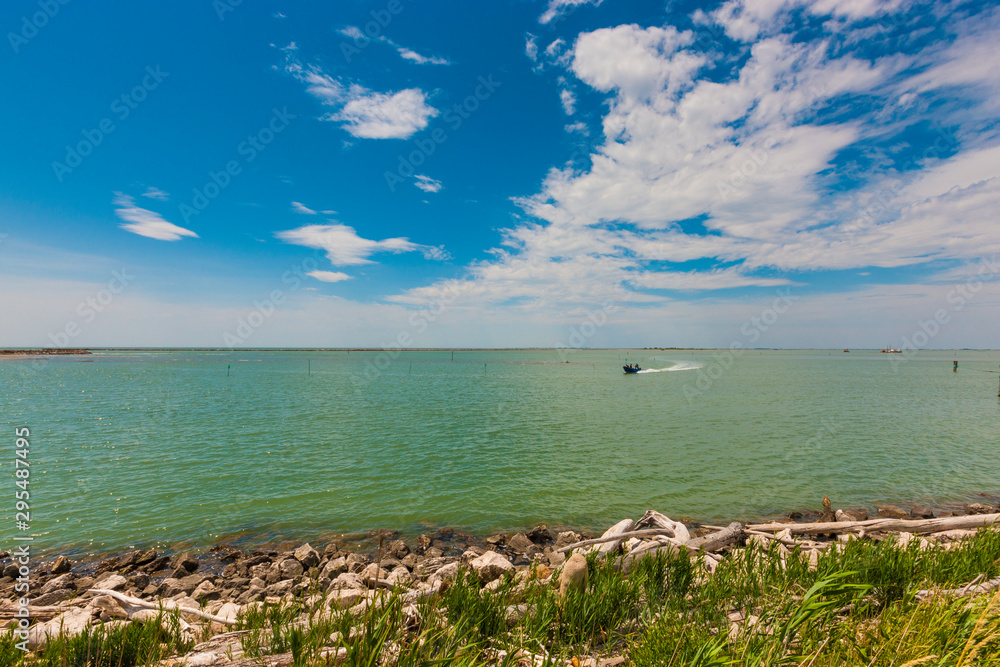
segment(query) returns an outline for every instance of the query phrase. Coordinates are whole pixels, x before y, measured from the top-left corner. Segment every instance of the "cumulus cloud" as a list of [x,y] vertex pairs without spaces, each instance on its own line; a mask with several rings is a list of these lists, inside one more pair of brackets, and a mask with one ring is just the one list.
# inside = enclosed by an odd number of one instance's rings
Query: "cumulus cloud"
[[168,241],[175,241],[185,237],[199,238],[196,233],[169,222],[156,212],[137,206],[133,197],[118,192],[114,192],[113,204],[117,207],[114,214],[127,223],[119,225],[124,230],[152,239]]
[[369,257],[378,253],[392,253],[421,252],[426,259],[441,260],[447,259],[448,255],[442,247],[429,246],[414,243],[403,237],[390,238],[378,241],[362,238],[353,227],[341,224],[309,225],[286,231],[279,232],[274,235],[284,242],[325,251],[328,259],[335,266],[346,266],[370,264],[374,263]]
[[[589,153],[588,167],[551,168],[537,194],[516,200],[529,217],[507,231],[491,259],[472,264],[465,277],[397,294],[399,303],[420,304],[456,288],[469,300],[540,308],[593,303],[606,298],[667,302],[670,292],[776,286],[798,282],[810,272],[965,261],[1000,251],[1000,235],[995,234],[995,212],[1000,204],[1000,139],[993,128],[1000,94],[1000,70],[989,66],[990,37],[1000,28],[1000,12],[988,9],[967,17],[958,14],[946,28],[954,35],[921,51],[903,50],[890,30],[880,37],[863,20],[894,10],[892,4],[858,0],[846,3],[765,2],[733,0],[713,14],[694,17],[718,24],[729,36],[746,42],[737,56],[697,44],[692,33],[670,27],[621,25],[580,34],[564,62],[568,74],[607,97],[603,142]],[[907,128],[930,124],[959,127],[941,146],[936,134],[912,147],[897,137]],[[848,43],[881,39],[881,57],[858,58],[851,49],[831,49],[831,30]],[[873,156],[860,173],[861,185],[837,182],[847,153]],[[902,149],[919,152],[906,168],[895,157]],[[803,11],[809,27],[798,33]]]
[[321,119],[341,123],[341,127],[354,137],[370,139],[406,139],[427,126],[430,118],[435,117],[440,112],[426,103],[426,95],[421,89],[413,88],[390,92],[377,92],[360,85],[346,83],[325,73],[316,65],[302,65],[295,57],[296,49],[286,47],[286,58],[285,71],[306,85],[306,91],[325,105],[336,109]]

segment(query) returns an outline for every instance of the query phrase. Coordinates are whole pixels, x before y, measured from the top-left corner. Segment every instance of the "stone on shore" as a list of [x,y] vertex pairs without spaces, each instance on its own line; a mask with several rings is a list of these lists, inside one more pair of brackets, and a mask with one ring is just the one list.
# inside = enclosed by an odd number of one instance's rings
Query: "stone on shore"
[[878,515],[882,517],[900,519],[910,519],[911,517],[907,511],[897,506],[889,505],[880,505],[876,507]]
[[175,570],[182,569],[190,573],[195,572],[199,566],[199,562],[188,553],[182,553],[175,557],[171,563],[171,567]]
[[535,544],[523,533],[518,533],[511,537],[507,542],[507,548],[517,553],[526,554],[535,549]]
[[481,582],[486,583],[497,579],[506,573],[514,571],[514,566],[505,558],[501,555],[492,551],[488,551],[480,556],[470,561],[470,565],[479,577]]
[[58,556],[52,565],[51,570],[52,574],[59,575],[70,572],[71,566],[69,559],[64,556]]
[[307,543],[297,548],[293,553],[293,557],[300,563],[303,568],[307,570],[319,564],[320,560],[319,553]]
[[571,557],[565,563],[559,577],[560,586],[559,591],[559,596],[564,597],[570,592],[574,590],[585,591],[588,584],[588,566],[586,558],[582,555],[578,553],[573,553]]
[[920,505],[911,506],[910,514],[911,518],[918,519],[929,519],[934,518],[934,513],[927,507]]

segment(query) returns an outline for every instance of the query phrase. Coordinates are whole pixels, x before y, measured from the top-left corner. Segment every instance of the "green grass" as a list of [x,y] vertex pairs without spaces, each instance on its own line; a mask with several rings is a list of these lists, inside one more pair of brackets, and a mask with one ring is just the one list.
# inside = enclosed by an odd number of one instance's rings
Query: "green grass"
[[[464,571],[439,595],[407,605],[401,591],[386,591],[362,613],[330,608],[325,601],[252,607],[237,621],[245,656],[262,662],[265,656],[291,652],[296,667],[334,664],[320,653],[326,646],[339,645],[347,654],[340,664],[352,666],[515,665],[520,652],[530,652],[555,666],[572,657],[626,655],[631,665],[643,666],[800,665],[806,667],[860,666],[887,667],[1000,665],[1000,595],[918,601],[915,591],[934,586],[958,588],[978,576],[1000,577],[1000,533],[989,531],[948,550],[939,547],[923,550],[914,542],[903,549],[894,538],[880,542],[854,541],[826,549],[813,570],[806,555],[795,551],[782,555],[777,544],[749,547],[725,558],[710,577],[687,554],[654,556],[637,563],[627,577],[617,570],[615,561],[590,558],[589,588],[561,599],[553,585],[527,584],[510,574],[490,590],[482,587],[474,574]],[[0,640],[0,664],[16,667],[138,667],[190,649],[179,634],[149,622],[57,641],[26,662],[10,635]],[[748,619],[735,624],[729,615]]]

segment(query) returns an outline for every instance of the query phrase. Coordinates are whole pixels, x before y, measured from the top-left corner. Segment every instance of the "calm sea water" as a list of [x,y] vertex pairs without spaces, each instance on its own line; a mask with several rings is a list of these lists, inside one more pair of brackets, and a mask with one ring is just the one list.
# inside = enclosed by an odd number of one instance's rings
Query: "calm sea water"
[[[390,363],[371,352],[103,352],[88,357],[54,358],[32,372],[32,360],[0,360],[0,410],[6,459],[0,532],[6,545],[14,535],[14,426],[31,428],[31,530],[41,551],[95,552],[185,541],[201,546],[230,535],[297,539],[386,527],[413,533],[445,524],[484,533],[542,523],[601,528],[652,507],[674,517],[716,521],[770,516],[803,507],[817,508],[825,493],[839,506],[972,499],[976,493],[1000,493],[1000,402],[997,397],[999,352],[926,351],[909,358],[872,352],[782,351],[612,351],[455,351],[405,352]],[[655,371],[626,377],[620,368],[626,358]]]

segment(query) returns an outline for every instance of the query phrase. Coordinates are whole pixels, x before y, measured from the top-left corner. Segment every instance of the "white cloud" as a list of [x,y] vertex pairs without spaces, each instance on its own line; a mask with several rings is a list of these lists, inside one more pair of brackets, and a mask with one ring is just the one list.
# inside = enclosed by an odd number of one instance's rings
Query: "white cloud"
[[[433,65],[451,65],[450,61],[446,58],[435,56],[424,56],[411,49],[398,44],[384,35],[379,35],[375,40],[393,47],[403,59],[422,65],[428,64]],[[360,40],[369,39],[357,26],[348,26],[338,31],[343,35],[355,40]]]
[[284,70],[306,85],[306,91],[326,105],[338,109],[321,118],[342,123],[342,127],[353,136],[360,138],[379,139],[406,139],[427,126],[429,120],[440,113],[426,103],[426,95],[422,90],[413,88],[389,93],[376,92],[357,84],[347,85],[325,73],[317,66],[303,67],[294,57],[295,50],[286,50],[288,55]]
[[352,279],[352,276],[342,272],[325,271],[321,270],[316,270],[305,273],[309,276],[323,282],[337,282]]
[[160,214],[137,206],[133,197],[116,192],[112,203],[118,207],[115,211],[116,215],[127,223],[119,225],[122,229],[139,235],[158,240],[171,241],[179,240],[183,237],[199,238],[195,232],[178,226],[165,220]]
[[572,91],[564,88],[560,92],[560,100],[564,110],[567,115],[573,115],[576,110],[576,97]]
[[[989,38],[1000,25],[999,13],[987,12],[946,28],[958,35],[950,46],[925,54],[891,53],[875,61],[855,58],[852,51],[832,51],[827,37],[787,32],[799,3],[728,3],[732,29],[752,42],[738,60],[712,50],[700,51],[691,34],[670,28],[623,25],[578,35],[567,69],[589,87],[608,95],[603,144],[590,153],[589,168],[552,168],[537,195],[516,200],[531,218],[506,231],[492,259],[471,265],[463,278],[407,291],[395,297],[398,303],[425,304],[454,288],[469,302],[535,309],[579,307],[609,298],[669,303],[667,295],[621,291],[631,286],[649,290],[704,290],[789,284],[811,271],[900,266],[973,259],[1000,251],[994,212],[1000,208],[1000,139],[984,120],[997,116],[992,106],[1000,99],[1000,68],[986,66]],[[867,192],[830,187],[828,174],[847,149],[882,142],[912,124],[931,121],[946,127],[956,120],[961,141],[925,154],[916,171],[899,173],[891,166],[872,167]],[[887,11],[891,5],[858,1],[809,7],[814,15],[838,17],[850,31],[850,21]],[[893,109],[904,93],[956,101],[936,112],[928,102]],[[875,194],[893,183],[891,196],[867,219]],[[692,271],[682,263],[700,260],[706,267]]]
[[298,213],[310,215],[316,215],[318,212],[307,207],[299,202],[293,201],[291,205],[292,210]]
[[443,187],[441,182],[425,175],[415,175],[416,182],[413,184],[418,188],[429,193],[435,193],[440,191]]
[[538,54],[537,37],[531,33],[527,33],[526,36],[525,49],[525,53],[530,60],[536,62],[538,58]]
[[420,89],[408,89],[393,93],[381,93],[369,91],[352,85],[350,98],[340,111],[330,115],[328,119],[344,122],[343,128],[352,135],[359,138],[382,139],[406,139],[427,126],[430,118],[438,115],[438,111],[426,104],[425,94]]
[[604,0],[550,0],[546,10],[539,18],[539,23],[546,24],[558,17],[575,10],[578,7],[582,5],[590,5],[599,6]]
[[291,230],[276,233],[275,236],[284,242],[325,251],[328,259],[335,266],[361,265],[374,263],[369,257],[374,254],[387,252],[395,254],[410,252],[421,252],[426,259],[443,260],[448,258],[448,254],[440,247],[417,244],[401,237],[385,239],[380,241],[371,240],[360,237],[352,227],[340,224],[309,225]]
[[169,198],[169,194],[155,187],[149,186],[142,196],[153,199],[160,200],[166,200]]

